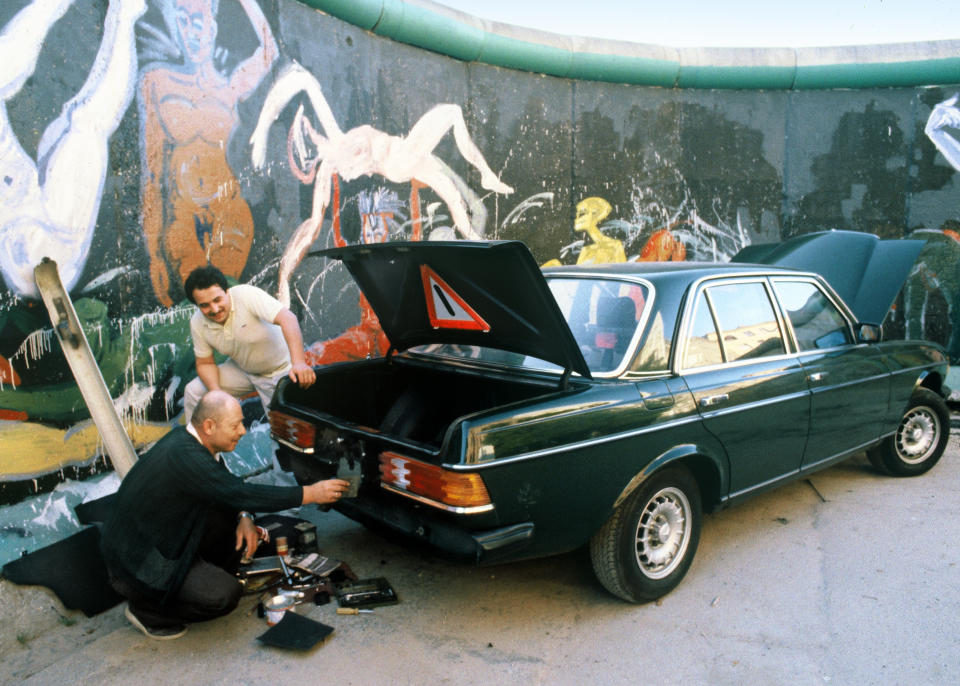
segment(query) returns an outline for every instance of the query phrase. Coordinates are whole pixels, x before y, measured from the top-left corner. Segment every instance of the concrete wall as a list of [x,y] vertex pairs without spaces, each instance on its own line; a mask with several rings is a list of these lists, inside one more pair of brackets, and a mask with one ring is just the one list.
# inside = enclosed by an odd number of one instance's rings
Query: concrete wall
[[[683,53],[684,66],[667,86],[637,85],[627,69],[597,69],[597,81],[583,64],[626,64],[596,57],[610,46],[572,53],[573,79],[441,55],[403,23],[394,40],[323,12],[293,0],[219,0],[179,0],[195,14],[197,32],[181,43],[172,4],[80,0],[46,3],[9,0],[0,6],[0,263],[4,283],[0,291],[0,502],[68,476],[108,468],[97,454],[98,440],[32,286],[31,267],[45,255],[58,260],[106,379],[136,443],[154,440],[176,420],[183,385],[194,375],[182,281],[191,268],[209,260],[233,278],[277,291],[289,266],[292,306],[302,319],[313,362],[321,363],[382,353],[384,344],[348,278],[339,267],[311,257],[300,262],[287,249],[298,230],[320,247],[379,240],[477,237],[525,240],[539,260],[572,263],[590,254],[646,259],[726,260],[742,246],[829,228],[853,229],[892,238],[921,235],[930,242],[886,326],[890,334],[939,341],[960,364],[960,143],[960,111],[955,106],[953,80],[956,60],[940,56],[933,71],[911,70],[908,87],[816,88],[794,55],[793,77],[780,88],[767,71],[754,80],[738,56]],[[825,66],[824,82],[835,86],[849,56],[806,51],[804,67]],[[497,26],[485,54],[520,67],[516,50],[502,49],[519,32]],[[591,238],[572,229],[579,204],[606,211]],[[434,13],[471,29],[470,19],[413,1],[390,5]],[[466,43],[427,24],[425,31],[455,52]],[[647,48],[629,48],[645,65],[662,68]],[[525,65],[551,64],[534,50]],[[566,39],[535,34],[539,46]],[[745,84],[774,84],[766,89],[730,87]]]

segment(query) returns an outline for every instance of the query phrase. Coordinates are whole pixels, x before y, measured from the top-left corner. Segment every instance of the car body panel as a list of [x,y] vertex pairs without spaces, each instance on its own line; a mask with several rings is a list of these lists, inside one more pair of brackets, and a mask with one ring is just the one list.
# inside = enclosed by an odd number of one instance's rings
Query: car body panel
[[796,359],[785,357],[741,366],[688,374],[686,380],[706,427],[726,449],[730,463],[730,490],[733,495],[799,471],[809,427],[810,396],[803,369]]
[[[802,466],[806,468],[832,459],[837,453],[865,447],[875,442],[881,435],[885,418],[889,415],[891,378],[883,354],[874,346],[858,345],[817,353],[807,353],[799,357],[812,392],[810,422],[810,434],[805,451]],[[838,452],[838,446],[843,446],[843,450]]]

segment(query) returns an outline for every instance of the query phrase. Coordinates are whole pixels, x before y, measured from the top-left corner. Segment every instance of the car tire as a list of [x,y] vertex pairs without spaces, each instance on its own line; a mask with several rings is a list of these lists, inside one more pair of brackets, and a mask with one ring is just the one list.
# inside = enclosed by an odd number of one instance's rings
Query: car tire
[[689,569],[697,549],[701,526],[701,498],[698,484],[685,467],[667,467],[647,479],[615,510],[613,515],[593,537],[590,543],[591,561],[597,578],[609,592],[629,602],[640,603],[656,600],[675,588]]
[[949,437],[950,414],[945,402],[937,393],[925,388],[919,388],[914,394],[898,424],[897,431],[867,453],[872,464],[883,473],[895,476],[915,476],[925,473],[937,463],[945,450]]

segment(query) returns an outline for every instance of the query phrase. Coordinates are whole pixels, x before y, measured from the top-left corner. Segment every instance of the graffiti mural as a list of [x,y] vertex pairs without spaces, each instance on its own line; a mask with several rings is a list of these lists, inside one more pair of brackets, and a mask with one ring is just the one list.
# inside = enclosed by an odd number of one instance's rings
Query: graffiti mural
[[572,81],[463,62],[389,41],[291,0],[11,0],[0,4],[0,433],[5,457],[0,468],[0,501],[6,485],[61,480],[69,464],[108,470],[93,427],[33,287],[32,268],[44,255],[57,259],[116,404],[137,444],[152,441],[179,419],[183,386],[195,375],[187,323],[193,307],[183,303],[183,278],[196,266],[211,262],[230,277],[276,291],[301,317],[310,363],[323,364],[383,355],[389,346],[375,315],[338,263],[307,256],[309,249],[398,240],[513,239],[527,241],[539,263],[562,264],[658,260],[727,260],[744,246],[828,228],[856,229],[889,238],[918,237],[928,241],[894,314],[902,336],[936,339],[960,364],[960,100],[950,89],[791,92],[689,91]]
[[39,54],[49,28],[64,15],[72,0],[47,1],[36,0],[17,13],[0,32],[0,204],[0,271],[8,288],[21,295],[36,297],[33,268],[44,256],[56,260],[66,289],[75,287],[88,257],[108,164],[108,142],[131,101],[137,65],[134,41],[134,23],[146,9],[145,0],[111,0],[107,11],[102,41],[87,79],[75,96],[64,104],[60,115],[44,129],[34,158],[27,154],[10,125],[6,105],[33,76]]
[[166,307],[183,298],[182,283],[193,269],[210,263],[229,277],[239,278],[247,262],[255,229],[249,206],[240,191],[240,184],[226,156],[227,144],[239,121],[238,105],[252,94],[270,69],[279,52],[270,27],[255,0],[238,0],[260,41],[251,54],[227,71],[223,65],[231,59],[217,44],[217,0],[162,0],[161,8],[166,32],[151,27],[148,54],[157,58],[143,66],[138,92],[141,124],[143,166],[142,197],[143,229],[149,255],[151,280],[157,299]]

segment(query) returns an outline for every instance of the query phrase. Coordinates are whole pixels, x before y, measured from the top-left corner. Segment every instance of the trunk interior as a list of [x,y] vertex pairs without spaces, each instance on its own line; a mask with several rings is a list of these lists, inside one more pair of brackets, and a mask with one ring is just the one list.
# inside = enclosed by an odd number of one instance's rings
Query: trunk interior
[[450,423],[462,416],[555,392],[559,389],[559,379],[547,381],[525,380],[434,365],[427,366],[408,361],[376,361],[347,364],[319,370],[316,383],[309,389],[303,390],[292,384],[287,384],[280,399],[282,404],[327,413],[339,419],[380,431],[392,437],[423,443],[438,448]]

